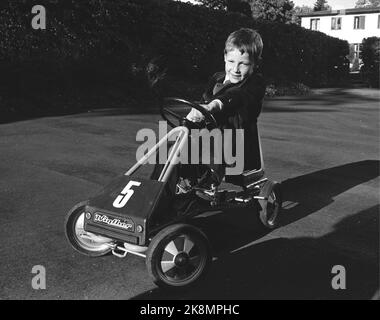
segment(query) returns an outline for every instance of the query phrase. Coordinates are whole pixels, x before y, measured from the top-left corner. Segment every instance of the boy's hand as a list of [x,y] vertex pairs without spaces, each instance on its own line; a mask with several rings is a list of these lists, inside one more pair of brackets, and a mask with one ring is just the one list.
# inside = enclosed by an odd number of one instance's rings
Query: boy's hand
[[189,120],[193,122],[199,122],[203,121],[205,117],[203,115],[201,112],[193,108],[192,109],[186,117]]
[[221,110],[222,108],[222,102],[219,100],[214,100],[207,104],[202,104],[201,106],[208,111],[212,113],[214,113]]
[[[221,110],[222,106],[222,104],[220,100],[214,100],[207,104],[200,104],[204,109],[212,113],[214,113]],[[203,114],[199,111],[193,108],[192,108],[191,112],[188,114],[186,118],[191,121],[194,122],[200,122],[204,120],[205,118]]]

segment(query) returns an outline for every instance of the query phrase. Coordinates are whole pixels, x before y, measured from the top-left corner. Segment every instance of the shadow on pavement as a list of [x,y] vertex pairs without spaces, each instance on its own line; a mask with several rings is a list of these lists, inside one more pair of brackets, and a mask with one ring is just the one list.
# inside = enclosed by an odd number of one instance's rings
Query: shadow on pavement
[[[205,280],[197,286],[181,293],[165,291],[157,289],[134,298],[135,299],[276,299],[372,299],[378,289],[379,278],[378,271],[378,257],[364,259],[352,258],[331,247],[336,238],[349,238],[353,232],[371,234],[372,240],[376,239],[378,220],[378,205],[345,219],[336,225],[334,231],[321,238],[301,238],[289,239],[279,238],[260,243],[231,254],[213,263],[212,267]],[[331,282],[334,276],[331,269],[336,265],[343,265],[346,270],[346,290],[332,290]],[[359,225],[358,221],[368,221]]]
[[[380,161],[376,160],[365,160],[318,171],[294,178],[289,179],[282,182],[283,197],[284,205],[283,209],[286,213],[282,217],[282,225],[288,224],[300,219],[325,207],[333,202],[333,198],[351,188],[378,177],[379,175]],[[291,207],[289,210],[286,203],[287,201]]]
[[[135,297],[134,299],[342,299],[371,299],[378,289],[379,231],[379,206],[377,205],[345,218],[333,226],[333,230],[320,238],[296,238],[292,239],[278,238],[255,244],[253,242],[268,233],[257,220],[257,216],[246,210],[225,215],[221,214],[202,219],[202,226],[208,236],[213,247],[214,255],[219,258],[212,263],[211,270],[203,281],[195,287],[174,292],[163,290],[158,288]],[[319,171],[292,179],[283,182],[284,200],[299,203],[295,206],[284,210],[282,225],[289,224],[317,211],[331,203],[333,197],[355,186],[375,178],[379,176],[379,161],[367,160]],[[347,282],[347,290],[334,290],[331,285],[333,265],[341,265],[346,268]]]

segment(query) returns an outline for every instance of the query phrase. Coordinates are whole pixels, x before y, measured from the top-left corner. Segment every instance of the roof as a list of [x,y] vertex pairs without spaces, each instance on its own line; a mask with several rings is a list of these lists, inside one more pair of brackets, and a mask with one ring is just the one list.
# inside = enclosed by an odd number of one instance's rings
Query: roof
[[324,16],[343,15],[357,14],[376,13],[380,13],[380,7],[375,7],[377,8],[355,8],[349,9],[333,10],[319,11],[315,11],[308,13],[301,14],[298,16],[303,17]]

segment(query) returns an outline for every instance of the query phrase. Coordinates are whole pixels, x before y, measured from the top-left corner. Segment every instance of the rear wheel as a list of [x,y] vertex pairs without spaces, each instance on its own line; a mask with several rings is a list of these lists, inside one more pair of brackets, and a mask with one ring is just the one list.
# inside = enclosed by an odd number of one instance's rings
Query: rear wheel
[[66,237],[68,241],[75,250],[79,252],[88,256],[102,256],[110,252],[112,248],[108,245],[113,241],[111,239],[93,234],[84,230],[85,208],[87,204],[87,201],[76,204],[69,212],[66,217],[65,224],[65,231]]
[[279,218],[281,210],[282,202],[282,198],[280,186],[280,183],[277,182],[267,181],[262,188],[260,192],[259,196],[263,198],[258,200],[260,207],[259,209],[260,219],[264,226],[270,229],[275,228],[279,222]]
[[184,287],[199,281],[206,271],[211,261],[211,252],[208,240],[204,233],[197,228],[193,226],[185,224],[175,224],[160,231],[152,240],[149,246],[146,257],[146,262],[148,271],[154,282],[158,285],[164,287]]

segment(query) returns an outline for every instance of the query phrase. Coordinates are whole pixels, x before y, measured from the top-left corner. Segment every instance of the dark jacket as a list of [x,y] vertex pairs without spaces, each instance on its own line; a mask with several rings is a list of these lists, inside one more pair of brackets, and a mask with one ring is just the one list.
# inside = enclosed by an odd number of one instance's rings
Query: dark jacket
[[261,165],[258,141],[257,124],[257,119],[261,113],[263,100],[265,92],[265,83],[262,75],[258,73],[254,73],[240,83],[234,84],[230,83],[223,85],[225,77],[225,72],[219,72],[212,76],[202,97],[205,104],[215,99],[219,99],[223,104],[223,109],[219,112],[215,113],[215,117],[221,129],[244,129],[244,170],[259,169]]

